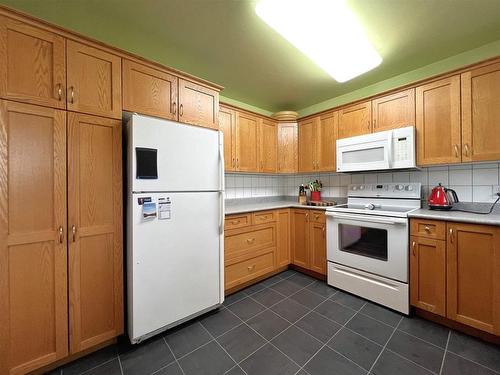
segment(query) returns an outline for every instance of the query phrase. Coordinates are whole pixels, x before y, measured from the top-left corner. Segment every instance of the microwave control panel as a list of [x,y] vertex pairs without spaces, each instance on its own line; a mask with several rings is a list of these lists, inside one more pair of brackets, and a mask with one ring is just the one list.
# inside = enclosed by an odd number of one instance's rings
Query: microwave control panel
[[408,137],[400,137],[398,138],[393,138],[393,154],[393,161],[397,162],[401,161],[405,161],[409,159],[410,159],[410,144]]

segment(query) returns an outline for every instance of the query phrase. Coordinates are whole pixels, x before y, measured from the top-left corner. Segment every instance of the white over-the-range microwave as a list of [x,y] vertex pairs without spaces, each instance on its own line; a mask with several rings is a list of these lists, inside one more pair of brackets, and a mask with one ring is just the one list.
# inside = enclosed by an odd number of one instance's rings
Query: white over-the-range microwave
[[415,137],[415,128],[412,126],[384,131],[353,137],[336,140],[337,168],[337,172],[349,172],[416,168]]

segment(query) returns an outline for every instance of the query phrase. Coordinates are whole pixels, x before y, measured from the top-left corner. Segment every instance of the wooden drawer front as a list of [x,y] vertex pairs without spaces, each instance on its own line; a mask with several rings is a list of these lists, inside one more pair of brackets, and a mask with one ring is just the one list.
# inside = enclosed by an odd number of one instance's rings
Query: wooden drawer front
[[253,250],[276,246],[276,228],[275,224],[270,224],[266,225],[251,227],[247,230],[235,230],[234,233],[226,232],[225,241],[225,255],[226,259],[247,254],[248,252]]
[[225,219],[225,230],[235,229],[240,228],[251,225],[251,214],[242,214],[244,215],[239,215],[227,216]]
[[325,223],[326,221],[326,217],[324,212],[320,211],[312,211],[310,214],[311,222],[320,223]]
[[228,289],[272,271],[274,268],[274,252],[272,251],[265,254],[243,261],[225,267],[225,288]]
[[445,236],[446,224],[444,221],[413,219],[411,219],[411,235],[421,237],[436,239],[445,240]]
[[258,212],[253,214],[253,222],[256,226],[257,225],[276,221],[276,213],[273,211],[264,211],[262,212]]

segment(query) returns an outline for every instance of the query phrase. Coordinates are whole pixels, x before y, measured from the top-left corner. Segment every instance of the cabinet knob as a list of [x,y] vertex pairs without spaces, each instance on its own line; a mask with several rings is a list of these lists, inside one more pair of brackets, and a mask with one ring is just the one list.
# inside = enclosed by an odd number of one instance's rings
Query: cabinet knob
[[255,241],[255,238],[249,238],[248,240],[247,238],[247,243],[251,244],[252,243]]
[[240,223],[240,220],[237,220],[230,222],[234,225],[236,225]]
[[430,227],[429,226],[425,226],[424,228],[425,232],[430,233]]
[[459,158],[459,148],[457,144],[455,144],[454,147],[455,157],[458,158]]
[[247,267],[248,271],[250,271],[254,270],[255,266],[256,265],[251,265],[253,266],[249,266]]
[[413,256],[416,256],[416,243],[414,240],[412,243],[412,250]]
[[467,142],[464,146],[465,156],[467,156],[468,157],[470,153],[469,146]]
[[57,84],[56,88],[57,87],[58,100],[61,101],[62,99],[62,86],[61,84]]
[[59,236],[59,243],[63,243],[64,235],[64,231],[62,226],[60,226],[58,230]]
[[450,228],[449,230],[450,238],[450,242],[453,243],[453,236],[454,238],[453,228]]
[[179,109],[179,115],[182,116],[183,116],[183,104],[180,104]]
[[72,225],[72,241],[75,242],[76,240],[76,226],[74,225]]
[[74,104],[74,86],[71,86],[70,89],[70,103],[73,104]]
[[175,116],[177,113],[177,105],[175,100],[172,104],[172,112]]

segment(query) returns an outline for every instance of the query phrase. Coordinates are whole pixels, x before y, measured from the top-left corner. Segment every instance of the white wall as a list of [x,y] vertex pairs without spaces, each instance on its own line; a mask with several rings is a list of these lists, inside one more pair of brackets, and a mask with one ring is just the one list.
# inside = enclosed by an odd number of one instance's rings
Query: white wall
[[323,190],[322,195],[328,197],[345,197],[347,193],[347,185],[354,183],[409,182],[422,182],[423,198],[426,198],[430,190],[440,182],[456,191],[461,201],[470,202],[492,202],[497,198],[494,194],[500,190],[500,163],[488,163],[486,164],[464,164],[424,168],[420,171],[404,172],[356,174],[340,174],[334,173],[328,174],[276,175],[272,176],[262,175],[226,174],[226,187],[227,199],[285,195],[296,196],[298,192],[298,185],[317,178],[323,182]]

